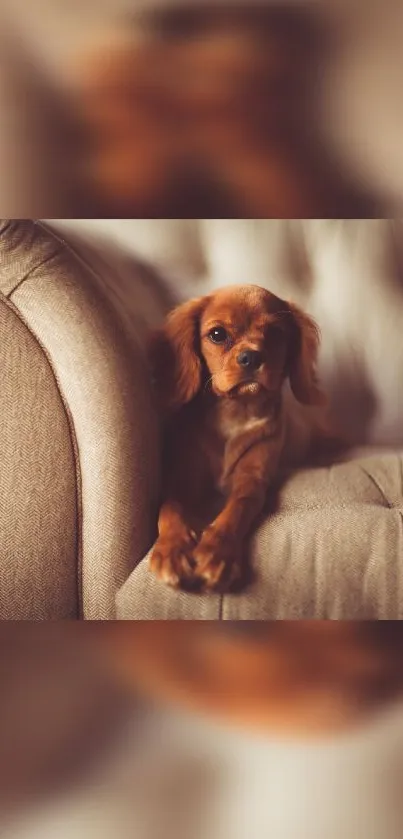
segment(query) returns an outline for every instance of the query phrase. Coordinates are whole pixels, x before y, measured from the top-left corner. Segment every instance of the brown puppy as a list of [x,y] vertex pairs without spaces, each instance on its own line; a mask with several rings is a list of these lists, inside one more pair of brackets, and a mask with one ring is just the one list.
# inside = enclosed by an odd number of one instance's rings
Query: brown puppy
[[167,417],[163,473],[163,497],[159,520],[159,537],[152,553],[151,569],[169,585],[215,590],[228,587],[241,576],[246,540],[265,502],[269,488],[275,485],[282,471],[297,465],[335,442],[327,425],[323,396],[316,381],[316,365],[319,337],[315,322],[297,307],[278,298],[263,288],[251,285],[230,287],[181,305],[169,316],[165,327],[152,337],[150,352],[158,400]]
[[87,180],[87,191],[94,195],[102,215],[160,217],[262,217],[299,218],[361,215],[350,190],[341,185],[340,172],[332,173],[313,137],[314,116],[312,110],[317,74],[315,67],[321,41],[312,18],[304,9],[258,4],[237,7],[226,3],[181,6],[145,14],[128,25],[121,38],[107,43],[80,67],[78,93],[79,115],[84,131],[84,151],[81,177]]

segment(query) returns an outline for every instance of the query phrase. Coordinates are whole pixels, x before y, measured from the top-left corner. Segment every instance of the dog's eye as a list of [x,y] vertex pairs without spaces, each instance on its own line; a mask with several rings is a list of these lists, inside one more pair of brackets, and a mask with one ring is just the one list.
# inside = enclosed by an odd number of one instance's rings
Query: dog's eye
[[228,334],[223,327],[216,327],[211,329],[208,336],[213,343],[218,344],[222,344],[228,340]]

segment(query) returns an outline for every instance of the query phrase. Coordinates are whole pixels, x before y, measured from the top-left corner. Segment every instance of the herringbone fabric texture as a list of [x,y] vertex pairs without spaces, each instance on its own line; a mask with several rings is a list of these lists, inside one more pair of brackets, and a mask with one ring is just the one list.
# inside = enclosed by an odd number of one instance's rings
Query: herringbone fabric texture
[[[152,408],[151,393],[143,346],[138,338],[139,323],[130,324],[107,294],[105,282],[68,244],[31,220],[3,221],[0,228],[0,249],[1,397],[0,420],[2,448],[1,468],[0,547],[1,576],[0,619],[58,619],[82,615],[89,619],[113,619],[115,594],[149,546],[154,531],[158,478],[158,422]],[[141,283],[133,279],[131,294],[140,297]]]
[[118,617],[124,619],[278,620],[291,619],[372,620],[403,620],[403,456],[398,454],[384,454],[357,458],[328,468],[304,470],[290,477],[281,491],[276,512],[264,518],[253,539],[250,548],[250,562],[254,571],[254,582],[243,594],[201,597],[172,591],[155,579],[148,570],[148,557],[136,568],[118,596]]

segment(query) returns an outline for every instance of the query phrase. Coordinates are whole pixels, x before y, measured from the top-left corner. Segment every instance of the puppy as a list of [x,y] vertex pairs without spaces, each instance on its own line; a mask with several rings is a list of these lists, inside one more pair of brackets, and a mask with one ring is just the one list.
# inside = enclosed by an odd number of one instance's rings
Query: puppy
[[285,302],[264,289],[253,285],[225,288],[211,295],[190,301],[173,311],[162,330],[155,334],[150,343],[150,357],[159,404],[166,417],[166,433],[163,464],[163,494],[159,520],[159,536],[151,556],[151,568],[160,579],[173,586],[218,591],[230,587],[242,577],[245,542],[263,507],[270,488],[275,488],[281,473],[302,463],[311,456],[339,444],[327,422],[324,397],[317,383],[316,364],[319,341],[318,328],[312,319],[293,304]]

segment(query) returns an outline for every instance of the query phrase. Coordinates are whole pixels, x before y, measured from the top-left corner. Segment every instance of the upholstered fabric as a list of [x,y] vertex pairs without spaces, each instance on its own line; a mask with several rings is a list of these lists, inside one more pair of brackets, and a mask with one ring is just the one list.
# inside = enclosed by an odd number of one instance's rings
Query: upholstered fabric
[[148,557],[136,568],[118,596],[118,617],[124,619],[281,620],[285,619],[382,620],[403,619],[403,456],[395,453],[357,459],[328,468],[304,470],[289,478],[281,489],[276,513],[264,517],[252,541],[249,553],[255,581],[241,594],[203,596],[172,591],[153,577],[148,568]]
[[[130,298],[138,297],[138,318],[131,319],[129,299],[124,312],[122,295],[113,295],[112,268],[103,260],[104,281],[99,255],[91,268],[91,248],[84,248],[86,259],[40,224],[29,221],[2,221],[0,229],[1,346],[2,400],[0,413],[2,433],[0,532],[1,575],[0,617],[34,619],[63,618],[81,615],[90,619],[114,618],[114,594],[147,549],[154,532],[158,486],[158,419],[152,409],[152,396],[142,341],[150,303],[148,290],[142,295],[141,273],[132,268]],[[151,324],[158,317],[156,303],[150,314]]]
[[13,306],[2,299],[0,305],[1,363],[1,393],[0,432],[2,455],[0,459],[1,504],[0,509],[0,567],[1,571],[0,602],[0,617],[4,619],[47,619],[76,617],[79,612],[77,538],[77,481],[73,438],[68,415],[51,365],[43,349]]

